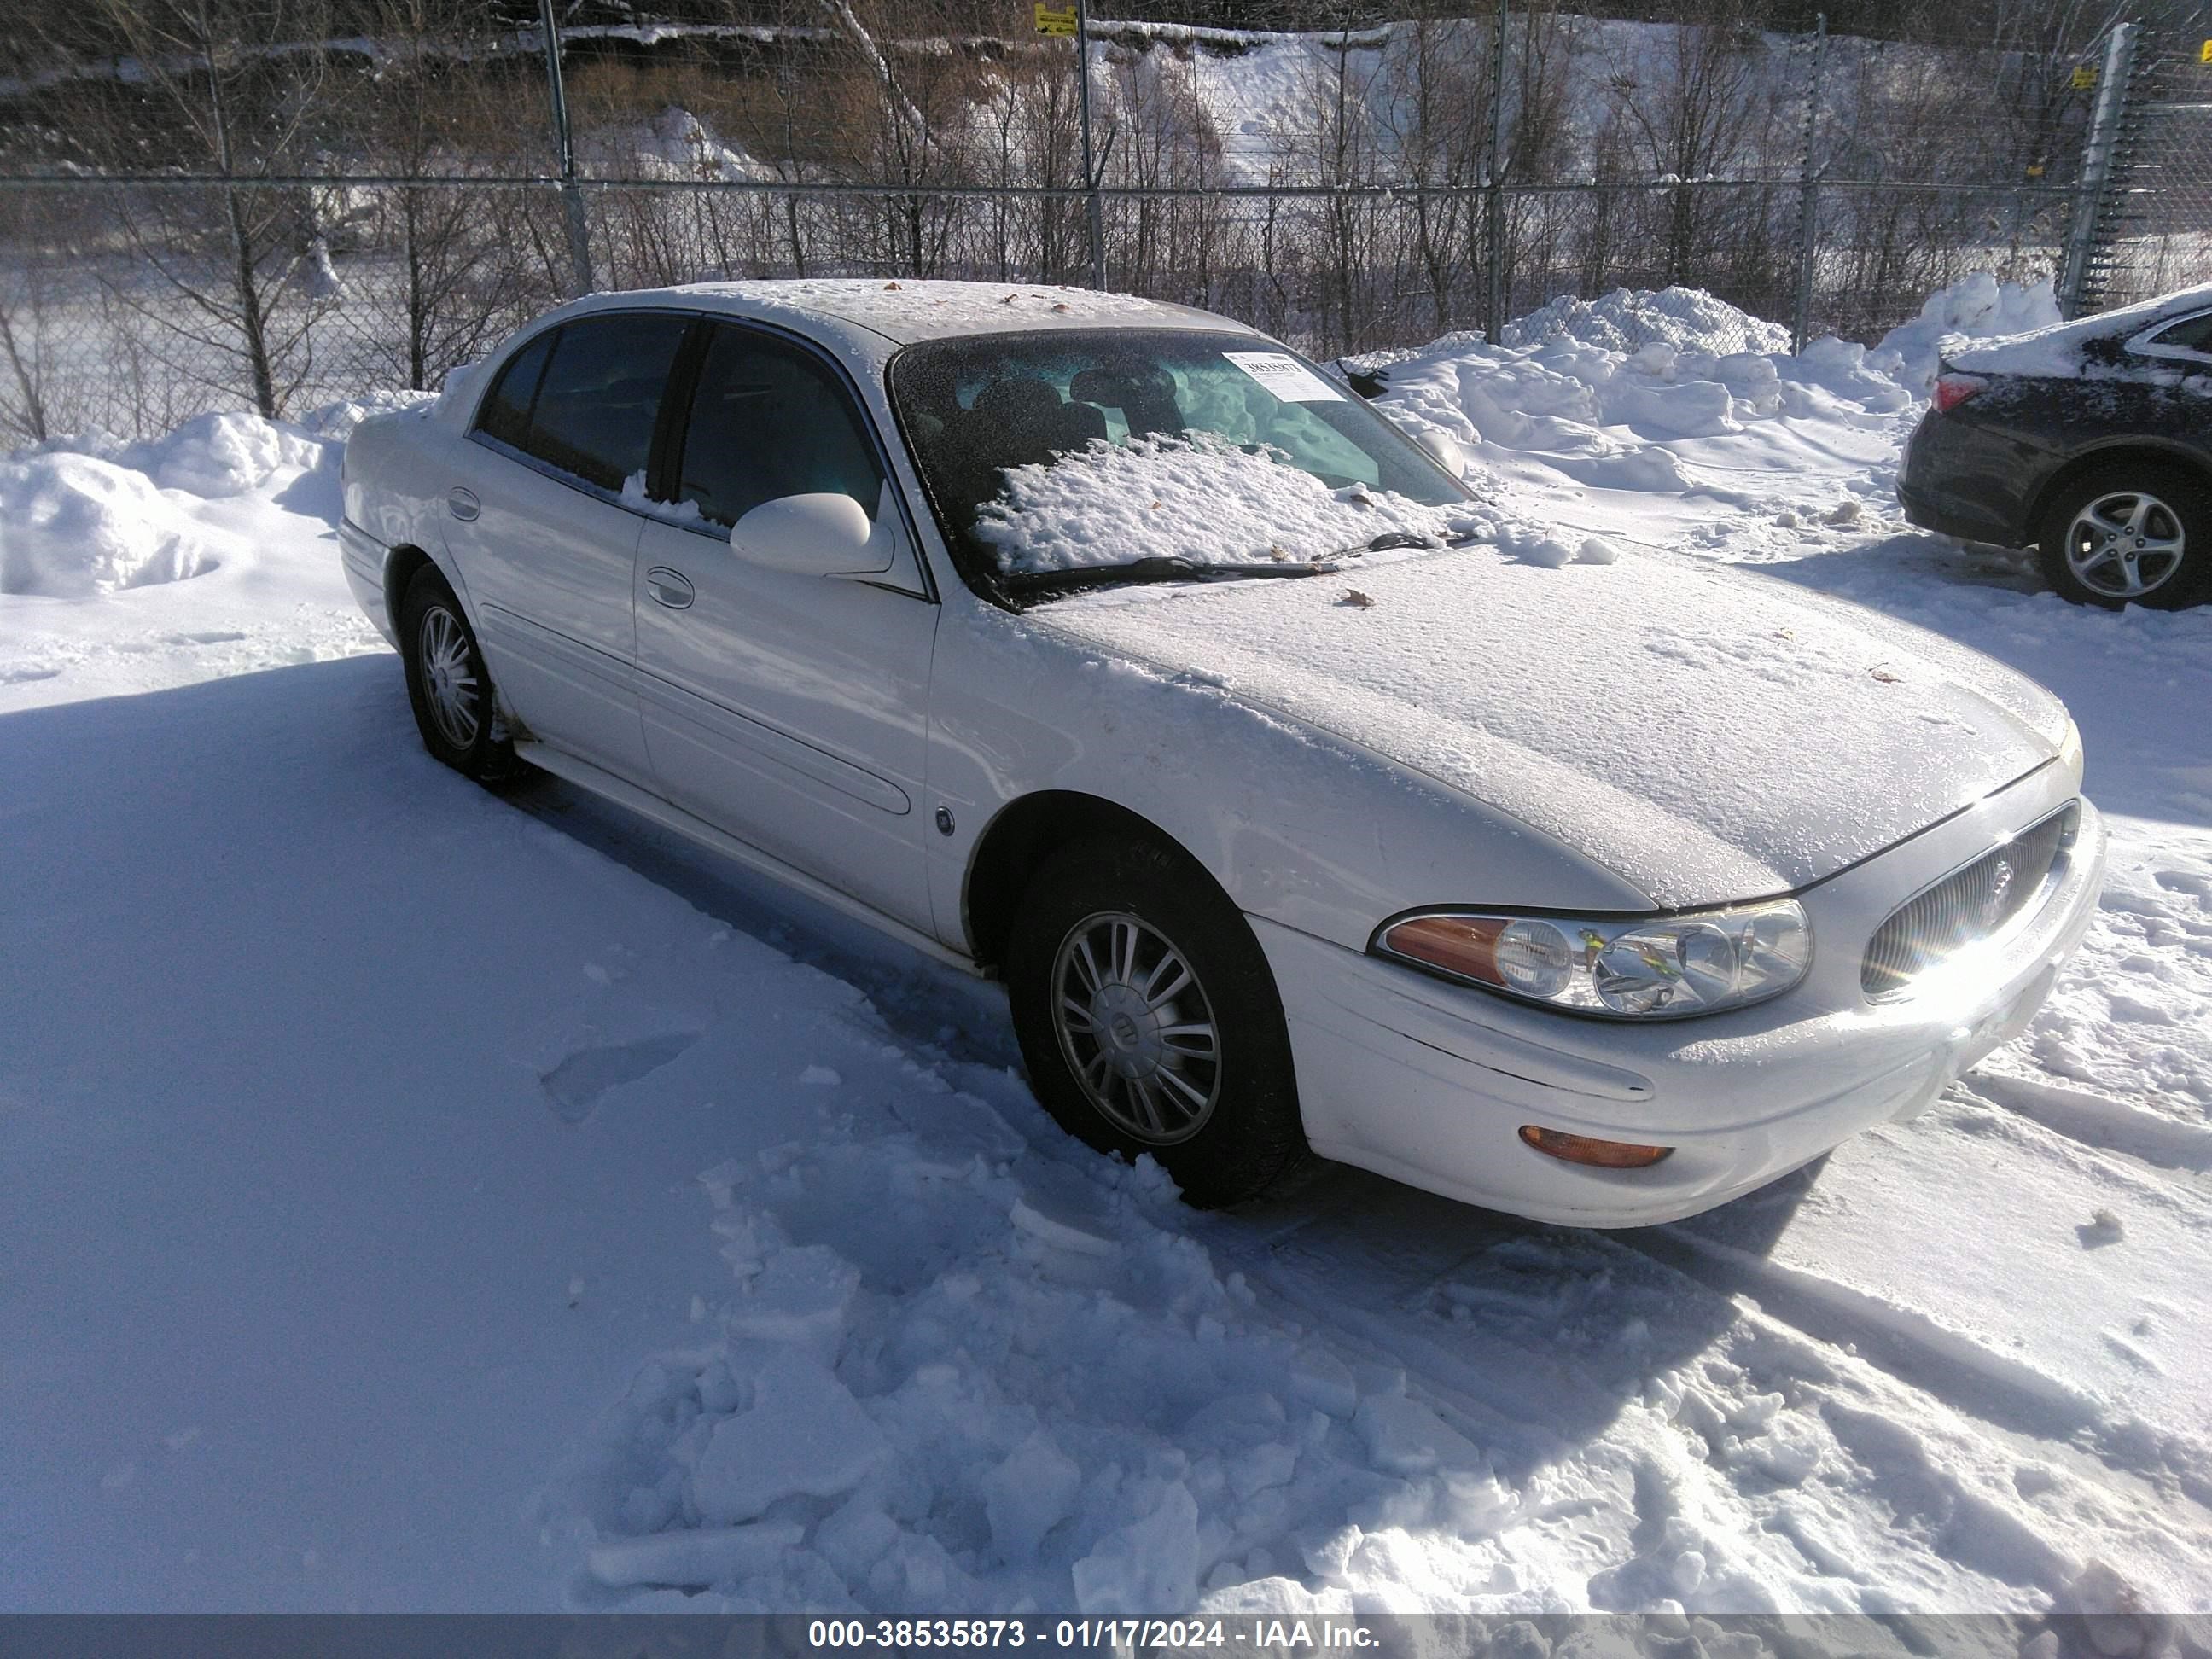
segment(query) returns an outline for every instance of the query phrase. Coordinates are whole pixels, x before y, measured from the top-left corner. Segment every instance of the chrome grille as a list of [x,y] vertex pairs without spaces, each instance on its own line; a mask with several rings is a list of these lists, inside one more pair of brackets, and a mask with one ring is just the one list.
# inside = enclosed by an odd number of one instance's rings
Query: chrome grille
[[1965,948],[2000,932],[2039,891],[2061,852],[2073,842],[2079,818],[2079,805],[2072,803],[1926,889],[1891,915],[1873,936],[1863,961],[1862,985],[1868,996],[1876,999],[1900,994],[1918,977]]

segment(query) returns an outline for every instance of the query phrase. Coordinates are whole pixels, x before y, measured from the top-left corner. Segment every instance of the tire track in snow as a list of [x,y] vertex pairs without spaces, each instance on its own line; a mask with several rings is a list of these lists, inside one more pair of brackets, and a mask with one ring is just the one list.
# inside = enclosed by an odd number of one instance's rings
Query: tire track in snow
[[2007,1437],[2083,1451],[2109,1468],[2186,1499],[2212,1523],[2212,1447],[2134,1419],[2114,1424],[2103,1404],[2063,1381],[1869,1290],[1730,1248],[1678,1227],[1638,1240],[1638,1248],[1723,1295],[1740,1297],[1759,1312],[1841,1354],[1868,1358],[1880,1370],[1966,1419],[1978,1420]]
[[2158,1168],[2201,1174],[2212,1170],[2212,1128],[2145,1109],[2128,1101],[2058,1083],[1984,1070],[1971,1075],[1961,1087],[1988,1103],[2027,1118],[2057,1135],[2100,1152],[2116,1154]]
[[[2057,1458],[2070,1473],[2050,1477],[2078,1500],[2107,1481],[2070,1472],[2064,1423],[2044,1417],[2041,1436],[2002,1431],[1838,1340],[1771,1314],[1628,1235],[1574,1234],[1483,1214],[1347,1171],[1337,1192],[1317,1191],[1256,1232],[1243,1252],[1210,1240],[1264,1295],[1279,1297],[1337,1347],[1387,1353],[1407,1367],[1406,1389],[1492,1455],[1501,1478],[1521,1484],[1530,1506],[1519,1527],[1573,1523],[1588,1534],[1589,1604],[1631,1607],[1668,1595],[1692,1606],[1759,1606],[1762,1589],[1797,1607],[1874,1608],[1918,1586],[1934,1601],[1992,1594],[1989,1585],[1963,1592],[1959,1573],[2031,1590],[2022,1606],[2056,1591],[2079,1569],[2011,1487],[2014,1468]],[[1580,1513],[1543,1497],[1565,1472],[1598,1496]],[[1769,1553],[1727,1577],[1715,1552],[1745,1535]],[[2145,1486],[2121,1506],[2139,1516],[2159,1512],[2166,1498]]]

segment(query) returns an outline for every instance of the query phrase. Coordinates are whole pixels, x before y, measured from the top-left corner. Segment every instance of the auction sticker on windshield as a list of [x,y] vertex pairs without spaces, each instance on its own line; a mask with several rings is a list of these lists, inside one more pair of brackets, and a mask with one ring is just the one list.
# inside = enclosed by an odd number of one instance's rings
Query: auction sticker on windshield
[[1221,355],[1283,401],[1300,403],[1342,400],[1340,392],[1318,374],[1285,353],[1226,351]]

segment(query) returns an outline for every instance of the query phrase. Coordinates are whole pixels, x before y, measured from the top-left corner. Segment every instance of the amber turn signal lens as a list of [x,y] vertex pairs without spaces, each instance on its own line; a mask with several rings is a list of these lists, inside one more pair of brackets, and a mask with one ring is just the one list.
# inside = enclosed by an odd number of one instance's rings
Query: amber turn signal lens
[[1384,935],[1382,942],[1387,948],[1464,977],[1501,987],[1506,982],[1496,961],[1497,941],[1508,925],[1505,919],[1435,915],[1416,918],[1396,925]]
[[1613,1169],[1636,1169],[1654,1165],[1672,1155],[1673,1147],[1623,1143],[1576,1135],[1532,1125],[1524,1125],[1517,1131],[1521,1139],[1532,1148],[1566,1162],[1595,1167]]

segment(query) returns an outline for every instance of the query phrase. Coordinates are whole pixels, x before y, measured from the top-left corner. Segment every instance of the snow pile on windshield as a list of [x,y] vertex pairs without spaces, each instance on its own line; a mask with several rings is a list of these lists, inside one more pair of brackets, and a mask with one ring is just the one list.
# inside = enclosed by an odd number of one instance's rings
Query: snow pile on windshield
[[[2068,323],[2060,323],[2054,307],[2049,317],[2036,319],[2043,325],[1974,349],[1951,352],[1948,358],[1954,367],[1978,373],[1997,373],[2058,378],[2080,378],[2104,372],[2106,366],[2086,362],[2082,348],[2094,340],[2124,340],[2166,318],[2212,304],[2212,285],[2206,285]],[[2135,373],[2140,364],[2112,372]]]
[[994,550],[1000,569],[1012,575],[1118,565],[1146,557],[1181,558],[1200,562],[1308,561],[1361,549],[1380,536],[1395,532],[1434,542],[1484,533],[1496,526],[1498,516],[1468,502],[1436,508],[1358,484],[1338,489],[1265,453],[1249,453],[1215,434],[1188,438],[1144,438],[1121,447],[1095,439],[1085,452],[1007,470],[1000,497],[979,510],[975,534]]
[[2017,335],[2058,324],[2060,314],[2051,283],[2048,279],[2030,284],[2003,283],[1987,272],[1975,272],[1929,295],[1918,315],[1886,335],[1876,349],[1897,354],[1901,363],[1893,371],[1902,383],[1925,395],[1936,373],[1944,342],[1956,337],[1983,338]]

